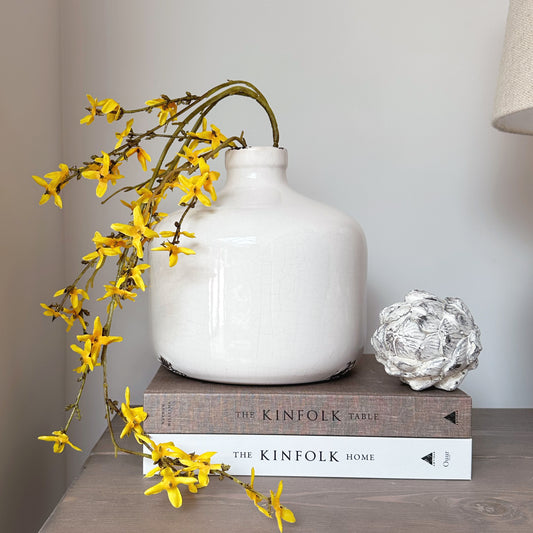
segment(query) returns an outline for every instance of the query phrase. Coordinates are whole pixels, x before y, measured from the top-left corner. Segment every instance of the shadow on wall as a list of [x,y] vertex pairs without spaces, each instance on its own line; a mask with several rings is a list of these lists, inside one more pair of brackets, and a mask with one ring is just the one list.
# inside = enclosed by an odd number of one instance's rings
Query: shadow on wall
[[533,247],[533,136],[509,135],[502,144],[503,148],[500,153],[492,178],[494,182],[493,187],[492,206],[503,224],[508,227],[509,233],[526,246]]
[[[533,375],[533,350],[531,343],[533,288],[533,136],[513,134],[502,134],[504,138],[492,176],[493,183],[492,202],[493,211],[517,254],[502,258],[510,264],[514,263],[514,268],[524,273],[520,288],[520,300],[514,299],[510,294],[508,305],[503,311],[507,323],[513,325],[508,335],[509,339],[508,344],[509,352],[505,358],[511,371],[515,370],[515,376],[523,382],[520,386],[528,397],[522,399],[529,405],[533,405],[533,389],[530,385],[530,380]],[[527,353],[516,353],[516,346],[526,347]]]

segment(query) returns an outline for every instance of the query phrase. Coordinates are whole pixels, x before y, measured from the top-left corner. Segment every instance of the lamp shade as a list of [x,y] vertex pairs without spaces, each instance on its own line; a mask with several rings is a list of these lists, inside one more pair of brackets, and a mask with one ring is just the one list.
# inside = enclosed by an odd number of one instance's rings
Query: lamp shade
[[525,134],[533,134],[533,0],[510,0],[503,52],[501,62],[492,126],[502,131]]

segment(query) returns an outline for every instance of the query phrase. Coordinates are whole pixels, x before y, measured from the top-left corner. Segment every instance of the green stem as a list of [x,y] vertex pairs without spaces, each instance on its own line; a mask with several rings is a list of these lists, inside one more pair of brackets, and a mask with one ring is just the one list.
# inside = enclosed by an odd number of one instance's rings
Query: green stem
[[[269,118],[271,124],[273,136],[273,146],[278,147],[279,145],[279,131],[274,113],[264,97],[257,89],[253,89],[253,85],[247,83],[248,87],[239,85],[230,87],[201,104],[198,109],[203,110],[208,107],[211,108],[222,100],[230,96],[241,96],[253,99],[265,110]],[[232,84],[240,83],[242,82],[229,82]],[[187,122],[188,116],[183,122]]]
[[64,431],[67,432],[70,425],[75,414],[80,412],[79,409],[79,405],[81,400],[84,387],[86,382],[87,374],[87,369],[83,374],[80,379],[81,383],[75,402],[70,406],[71,412],[67,421],[65,425]]
[[239,485],[245,489],[250,491],[259,496],[265,502],[270,505],[271,503],[270,497],[265,495],[258,491],[249,484],[228,473],[227,471],[223,470],[212,470],[212,473],[219,476],[223,478],[229,479]]
[[[112,442],[116,452],[121,452],[148,458],[152,457],[146,454],[125,448],[119,445],[116,439],[112,424],[112,416],[110,404],[114,405],[109,395],[109,388],[107,362],[107,351],[108,345],[103,345],[100,358],[103,374],[103,389],[107,422]],[[110,303],[106,322],[102,329],[102,335],[109,335],[112,323],[114,311],[117,305],[118,295],[113,295]],[[117,274],[115,283],[119,279],[123,272],[125,264],[135,259],[129,257],[129,253],[134,254],[135,250],[131,251],[125,250],[119,260],[117,267]],[[114,408],[115,413],[121,414],[117,408]]]
[[92,260],[86,264],[74,281],[69,285],[65,286],[65,292],[63,297],[59,304],[62,307],[64,307],[64,304],[67,300],[69,296],[69,289],[76,288],[77,284],[83,277],[88,270],[96,264],[96,260]]
[[[182,120],[165,146],[159,159],[147,188],[151,188],[159,173],[159,171],[170,148],[179,134],[183,132],[186,125],[197,115],[200,116],[191,131],[196,131],[200,125],[202,120],[212,108],[225,98],[232,96],[243,96],[253,99],[259,103],[267,113],[271,124],[273,135],[273,146],[279,146],[279,131],[274,113],[263,95],[252,85],[245,82],[240,82],[231,81],[220,85],[202,95],[201,100],[205,100],[201,104],[195,103],[193,111]],[[182,110],[178,113],[169,119],[169,121],[186,111]],[[173,164],[177,164],[176,158],[169,167],[171,169]],[[218,92],[222,89],[226,89],[221,92]]]
[[[192,100],[193,102],[203,98],[192,94],[187,96],[174,99],[168,99],[168,103],[175,103],[178,105],[185,103],[190,104]],[[131,110],[127,110],[123,109],[123,114],[129,114],[141,112],[150,112],[155,109],[161,106],[155,103],[154,105],[148,105],[144,107],[136,109]]]

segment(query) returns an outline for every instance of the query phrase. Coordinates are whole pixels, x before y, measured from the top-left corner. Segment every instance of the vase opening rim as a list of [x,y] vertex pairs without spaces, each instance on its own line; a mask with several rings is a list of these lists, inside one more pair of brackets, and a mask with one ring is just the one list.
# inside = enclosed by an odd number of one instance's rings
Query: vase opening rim
[[225,152],[225,164],[227,169],[239,167],[279,167],[286,168],[288,161],[288,154],[285,148],[269,146],[249,146],[249,147],[230,149]]

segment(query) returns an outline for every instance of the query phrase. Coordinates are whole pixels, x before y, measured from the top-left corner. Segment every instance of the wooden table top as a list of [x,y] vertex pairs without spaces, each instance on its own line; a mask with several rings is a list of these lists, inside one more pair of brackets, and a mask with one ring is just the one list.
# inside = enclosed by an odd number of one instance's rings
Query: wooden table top
[[[464,532],[481,533],[533,532],[533,409],[474,409],[472,417],[473,437],[473,469],[471,481],[297,478],[285,478],[282,502],[294,512],[298,521],[294,524],[284,523],[284,533],[333,532],[337,533],[410,532]],[[165,493],[145,497],[143,492],[158,479],[142,479],[140,458],[121,454],[115,459],[108,434],[104,434],[89,457],[83,469],[41,529],[40,533],[69,533],[80,530],[85,533],[175,531],[225,531],[253,533],[278,531],[275,520],[270,520],[258,512],[242,490],[232,482],[214,479],[195,496],[182,486],[183,506],[179,509],[172,508]],[[256,478],[255,486],[264,492],[277,487],[277,478]]]

